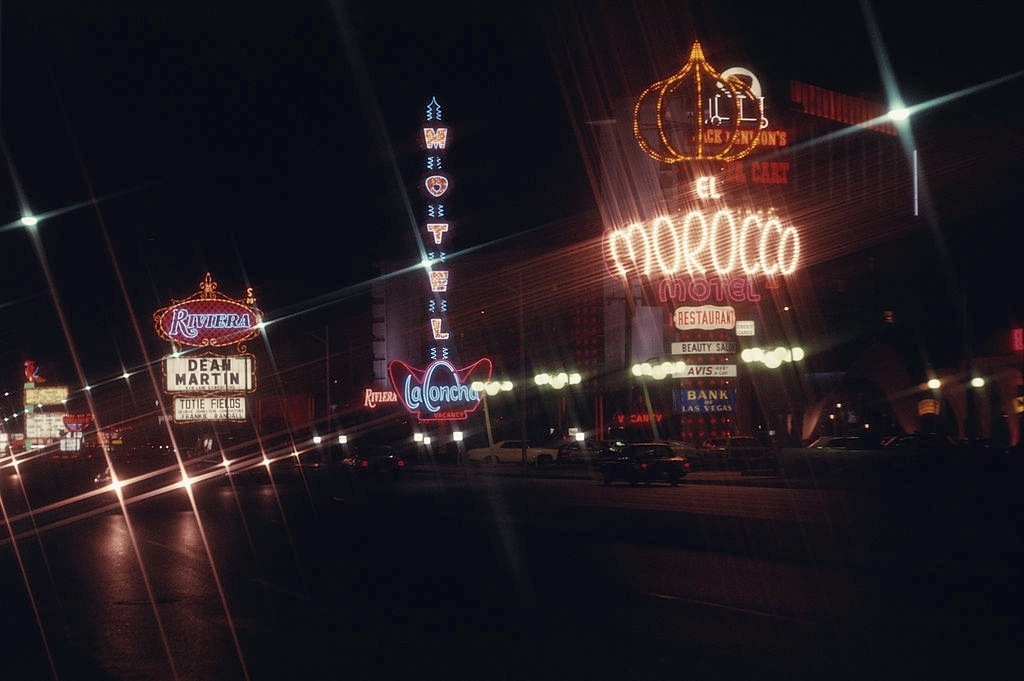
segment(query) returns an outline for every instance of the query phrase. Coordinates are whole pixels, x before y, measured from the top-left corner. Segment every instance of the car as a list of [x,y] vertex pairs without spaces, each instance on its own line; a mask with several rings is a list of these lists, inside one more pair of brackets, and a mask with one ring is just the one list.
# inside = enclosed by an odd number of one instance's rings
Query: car
[[301,471],[309,473],[314,473],[326,468],[325,456],[319,450],[307,450],[290,456],[284,457],[283,461],[288,468],[297,471]]
[[354,476],[398,480],[408,464],[405,456],[393,446],[388,444],[374,444],[355,447],[341,458],[341,463],[346,471]]
[[563,443],[557,447],[556,461],[561,464],[580,464],[589,465],[595,463],[600,457],[621,445],[613,441],[587,439],[580,441],[571,441]]
[[880,442],[873,441],[863,436],[854,435],[856,436],[821,436],[810,443],[806,448],[821,451],[835,451],[840,452],[870,450],[868,451],[875,451],[881,448]]
[[649,486],[654,482],[666,482],[672,486],[677,486],[690,471],[690,461],[667,442],[636,442],[626,444],[620,449],[610,451],[599,459],[597,467],[604,485],[609,486],[618,480],[625,481],[632,487],[642,483]]
[[702,463],[705,467],[744,471],[761,470],[774,471],[778,469],[778,448],[776,444],[753,436],[731,435],[707,439],[702,446]]
[[110,468],[108,466],[94,476],[93,481],[94,485],[109,485],[112,481],[112,476]]
[[525,450],[526,463],[540,465],[551,464],[556,460],[558,453],[555,447],[539,447],[527,440],[501,440],[490,446],[472,448],[466,451],[466,458],[467,462],[492,464],[503,463],[522,463]]
[[888,450],[896,450],[896,449],[925,452],[938,451],[943,452],[957,449],[958,445],[956,441],[944,434],[932,433],[910,433],[893,436],[883,443],[884,448]]

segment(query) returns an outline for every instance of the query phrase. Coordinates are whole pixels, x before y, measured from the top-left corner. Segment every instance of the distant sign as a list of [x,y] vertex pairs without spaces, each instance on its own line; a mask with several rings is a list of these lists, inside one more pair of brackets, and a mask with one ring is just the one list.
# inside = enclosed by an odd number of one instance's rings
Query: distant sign
[[736,396],[735,390],[727,388],[709,389],[691,389],[684,388],[673,390],[673,406],[675,414],[731,413],[735,412]]
[[671,352],[673,355],[710,354],[731,354],[737,352],[737,343],[733,341],[716,341],[674,342],[671,345]]
[[240,396],[222,397],[202,396],[204,397],[174,397],[174,418],[176,422],[215,421],[244,421],[246,417],[246,403],[245,398]]
[[755,322],[752,320],[738,320],[736,323],[736,336],[755,336]]
[[682,330],[694,330],[733,329],[736,324],[735,310],[730,306],[700,306],[698,307],[680,307],[675,310],[673,317],[675,328]]
[[684,371],[680,374],[674,374],[674,376],[680,376],[689,378],[700,377],[710,377],[714,378],[723,377],[737,377],[737,366],[732,364],[694,365],[686,364]]
[[255,388],[254,362],[252,355],[230,356],[207,355],[195,357],[165,357],[165,392],[209,393],[226,392],[252,392]]
[[25,422],[26,438],[34,440],[49,439],[55,439],[60,437],[65,429],[63,420],[64,414],[58,413],[30,412],[25,414]]
[[68,386],[50,386],[46,387],[25,387],[24,394],[25,405],[29,406],[44,405],[60,405],[65,403],[68,397],[69,391]]

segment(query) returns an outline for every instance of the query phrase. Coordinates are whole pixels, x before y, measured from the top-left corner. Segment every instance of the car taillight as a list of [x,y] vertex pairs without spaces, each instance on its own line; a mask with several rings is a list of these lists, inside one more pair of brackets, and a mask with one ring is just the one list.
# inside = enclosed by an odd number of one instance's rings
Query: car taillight
[[405,461],[401,458],[397,460],[396,465],[397,467],[401,468],[405,466]]
[[359,464],[361,468],[368,468],[369,466],[369,461],[364,459],[365,460],[360,460]]
[[642,469],[646,469],[648,466],[649,465],[645,462],[644,462],[640,464],[640,468]]

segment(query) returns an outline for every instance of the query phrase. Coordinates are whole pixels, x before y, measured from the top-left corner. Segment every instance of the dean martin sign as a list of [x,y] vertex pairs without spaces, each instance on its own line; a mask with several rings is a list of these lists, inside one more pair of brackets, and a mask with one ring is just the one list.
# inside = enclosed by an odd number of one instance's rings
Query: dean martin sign
[[165,392],[214,393],[226,393],[251,392],[255,389],[254,364],[252,355],[230,356],[221,356],[212,355],[193,357],[165,357]]

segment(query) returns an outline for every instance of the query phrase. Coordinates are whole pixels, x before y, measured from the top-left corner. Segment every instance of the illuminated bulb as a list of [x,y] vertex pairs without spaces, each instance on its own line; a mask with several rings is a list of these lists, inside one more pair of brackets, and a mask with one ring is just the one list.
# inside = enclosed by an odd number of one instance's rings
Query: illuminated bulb
[[905,120],[909,117],[910,113],[909,109],[902,107],[897,107],[888,112],[888,117],[893,121],[900,121]]

